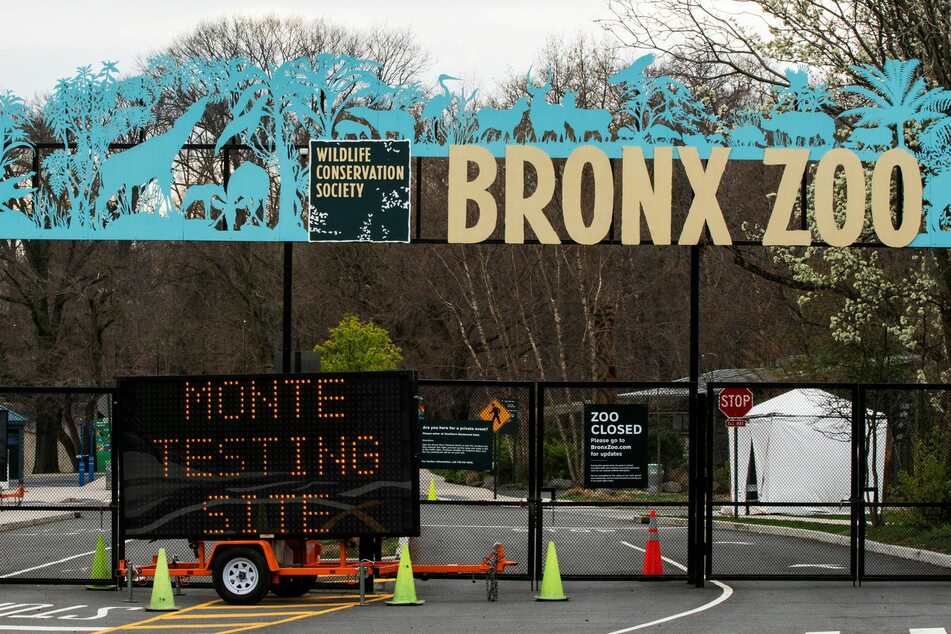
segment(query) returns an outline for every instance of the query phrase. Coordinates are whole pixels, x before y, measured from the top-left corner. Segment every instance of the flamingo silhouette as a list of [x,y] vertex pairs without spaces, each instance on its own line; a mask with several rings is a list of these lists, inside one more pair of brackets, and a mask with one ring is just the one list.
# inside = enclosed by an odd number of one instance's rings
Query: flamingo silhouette
[[433,119],[433,143],[437,142],[438,122],[442,115],[442,113],[450,107],[452,103],[452,95],[445,82],[451,80],[458,81],[458,78],[444,74],[440,74],[437,81],[443,92],[434,96],[428,100],[423,110],[422,115],[423,121]]

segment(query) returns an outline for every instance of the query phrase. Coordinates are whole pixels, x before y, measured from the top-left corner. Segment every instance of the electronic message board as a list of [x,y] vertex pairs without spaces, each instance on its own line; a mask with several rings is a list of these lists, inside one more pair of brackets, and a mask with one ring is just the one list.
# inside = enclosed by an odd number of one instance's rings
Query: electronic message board
[[127,537],[215,539],[411,535],[419,534],[419,506],[416,426],[416,373],[406,372],[131,378],[119,381],[115,440],[120,457],[120,507]]

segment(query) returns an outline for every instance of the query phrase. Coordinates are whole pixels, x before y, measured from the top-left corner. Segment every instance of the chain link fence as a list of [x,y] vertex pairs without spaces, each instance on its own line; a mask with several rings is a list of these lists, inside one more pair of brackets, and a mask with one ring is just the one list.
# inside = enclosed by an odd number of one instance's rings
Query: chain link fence
[[[540,507],[537,538],[542,548],[550,539],[558,545],[560,571],[565,578],[643,578],[646,541],[651,538],[648,520],[651,510],[656,512],[661,553],[665,559],[662,578],[680,578],[686,575],[689,515],[689,391],[685,384],[603,383],[540,384],[539,469]],[[646,452],[647,473],[632,480],[633,466],[646,457],[637,451]],[[541,570],[544,549],[540,548],[538,565]],[[626,437],[621,429],[626,428],[631,435]]]
[[497,542],[504,545],[507,558],[520,562],[506,571],[506,577],[526,578],[534,559],[529,504],[533,461],[535,387],[531,383],[431,381],[419,381],[421,438],[420,457],[421,535],[410,542],[414,562],[425,564],[456,563],[479,563]]
[[[710,411],[708,435],[708,573],[715,578],[851,578],[854,568],[852,517],[853,472],[853,404],[857,398],[854,386],[828,385],[757,384],[709,385]],[[726,388],[750,389],[753,407],[739,419],[729,419],[718,406],[720,396]]]
[[863,578],[931,578],[951,576],[951,438],[951,386],[904,386],[862,386],[861,392],[866,414],[864,429],[867,433],[860,451],[881,456],[880,470],[867,469],[862,475],[863,522],[860,527],[861,542],[864,546],[861,555],[861,570]]
[[107,390],[81,389],[8,389],[0,389],[0,420],[5,420],[5,459],[0,470],[0,545],[0,581],[22,583],[34,580],[50,583],[86,583],[90,581],[92,564],[99,536],[103,536],[111,569],[115,567],[114,544],[113,483],[111,445],[112,417],[112,393]]

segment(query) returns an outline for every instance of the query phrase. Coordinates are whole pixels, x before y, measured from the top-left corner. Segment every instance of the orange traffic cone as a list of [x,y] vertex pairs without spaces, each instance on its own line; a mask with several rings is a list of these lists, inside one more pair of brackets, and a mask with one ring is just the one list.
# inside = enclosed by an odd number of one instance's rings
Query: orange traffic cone
[[663,575],[663,567],[658,536],[657,524],[655,511],[651,509],[649,519],[649,533],[646,546],[643,570],[643,575]]

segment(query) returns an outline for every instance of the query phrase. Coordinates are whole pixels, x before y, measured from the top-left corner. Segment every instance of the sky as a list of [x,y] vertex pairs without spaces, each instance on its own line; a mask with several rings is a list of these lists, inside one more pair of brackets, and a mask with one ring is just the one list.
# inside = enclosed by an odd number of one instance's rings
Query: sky
[[137,61],[167,46],[175,37],[190,32],[198,23],[233,14],[254,16],[272,14],[323,18],[361,30],[378,24],[412,28],[421,44],[432,53],[433,69],[421,80],[433,84],[436,75],[443,72],[462,78],[467,84],[489,88],[512,72],[526,72],[549,36],[571,38],[580,33],[601,37],[602,27],[594,19],[611,17],[605,0],[478,0],[477,4],[430,0],[306,0],[151,0],[36,0],[28,5],[30,18],[0,21],[0,90],[9,90],[28,100],[51,91],[57,79],[73,75],[78,66],[90,64],[97,68],[103,60],[118,61],[121,72],[134,72]]

